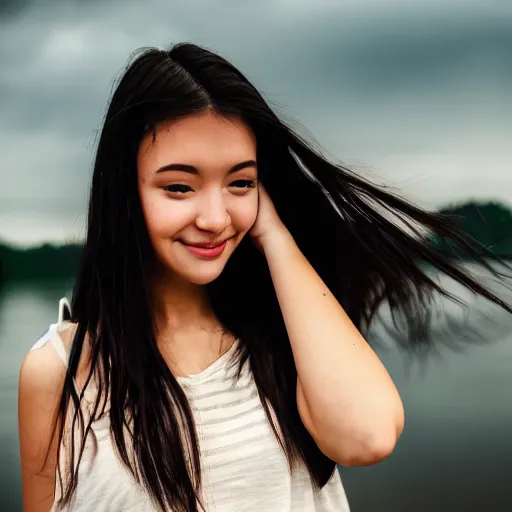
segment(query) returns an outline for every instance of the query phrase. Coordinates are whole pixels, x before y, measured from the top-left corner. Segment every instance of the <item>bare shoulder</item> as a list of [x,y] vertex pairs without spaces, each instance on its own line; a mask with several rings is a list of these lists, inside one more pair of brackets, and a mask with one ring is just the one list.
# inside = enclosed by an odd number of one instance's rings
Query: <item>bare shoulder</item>
[[[32,348],[26,355],[22,363],[20,371],[20,391],[29,392],[58,392],[62,387],[66,371],[66,367],[64,362],[52,344],[49,336],[44,336],[40,345]],[[65,330],[59,331],[58,335],[64,346],[66,353],[69,353],[76,328],[76,324],[69,324]]]
[[40,395],[42,391],[46,394],[49,392],[57,392],[62,386],[66,372],[66,368],[51,343],[47,343],[39,348],[30,350],[26,355],[21,366],[19,384],[19,390],[20,394]]
[[61,342],[62,347],[59,352],[51,341],[51,335],[44,336],[25,356],[20,369],[18,394],[19,404],[19,417],[21,422],[25,410],[24,404],[28,404],[28,413],[32,416],[35,412],[35,406],[39,407],[41,411],[45,410],[49,414],[59,404],[65,380],[67,355],[71,349],[77,324],[68,322],[65,327],[56,334]]

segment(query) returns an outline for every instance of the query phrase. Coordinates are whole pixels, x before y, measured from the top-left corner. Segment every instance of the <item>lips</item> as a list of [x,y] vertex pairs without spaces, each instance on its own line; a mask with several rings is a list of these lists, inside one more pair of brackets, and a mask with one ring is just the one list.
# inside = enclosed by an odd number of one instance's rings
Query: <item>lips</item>
[[228,238],[218,242],[198,243],[191,243],[184,241],[180,241],[184,244],[193,247],[195,247],[207,249],[212,249],[218,247],[222,245],[228,240],[232,238],[233,237]]
[[205,244],[194,245],[181,242],[184,247],[190,252],[196,256],[202,259],[214,259],[221,255],[224,251],[226,247],[228,239],[221,242],[213,242]]

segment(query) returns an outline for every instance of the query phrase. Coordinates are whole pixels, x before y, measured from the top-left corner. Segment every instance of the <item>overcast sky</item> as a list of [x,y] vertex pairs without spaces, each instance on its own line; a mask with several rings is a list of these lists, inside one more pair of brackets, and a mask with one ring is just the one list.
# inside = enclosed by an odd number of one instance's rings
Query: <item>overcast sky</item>
[[404,195],[431,209],[468,198],[501,200],[512,207],[512,3],[508,0],[167,0],[82,0],[40,1],[1,0],[0,15],[0,238],[22,244],[80,239],[84,232],[86,204],[97,131],[114,81],[134,50],[145,45],[162,47],[185,40],[210,47],[233,62],[280,111],[296,119],[336,158],[372,179],[397,187]]

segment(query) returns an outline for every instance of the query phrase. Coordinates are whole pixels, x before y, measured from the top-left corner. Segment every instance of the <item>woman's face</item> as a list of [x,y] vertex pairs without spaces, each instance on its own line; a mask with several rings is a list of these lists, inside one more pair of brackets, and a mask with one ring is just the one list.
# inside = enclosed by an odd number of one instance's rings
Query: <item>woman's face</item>
[[[149,236],[158,261],[175,275],[195,284],[207,284],[219,276],[234,250],[255,222],[258,208],[256,153],[256,142],[254,134],[242,121],[208,112],[192,115],[176,121],[164,122],[157,126],[155,142],[150,132],[141,142],[137,156],[138,182],[141,204]],[[217,244],[226,242],[218,248],[199,248],[198,244]]]

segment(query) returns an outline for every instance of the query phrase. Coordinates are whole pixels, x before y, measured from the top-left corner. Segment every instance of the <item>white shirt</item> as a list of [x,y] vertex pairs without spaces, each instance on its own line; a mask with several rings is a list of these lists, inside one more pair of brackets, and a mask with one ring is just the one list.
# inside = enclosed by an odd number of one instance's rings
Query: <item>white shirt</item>
[[[340,476],[337,470],[322,489],[316,491],[309,473],[301,463],[291,473],[287,459],[277,440],[260,400],[255,382],[250,370],[249,361],[245,361],[240,379],[235,380],[236,365],[231,364],[236,347],[235,343],[227,352],[198,375],[177,378],[189,401],[196,425],[201,461],[203,502],[208,512],[349,512],[349,507]],[[64,510],[74,511],[115,512],[119,511],[148,512],[157,510],[144,489],[140,487],[118,458],[109,431],[109,413],[91,424],[92,435],[88,437],[80,465],[75,499]],[[37,349],[50,341],[61,359],[67,366],[68,354],[58,333],[73,324],[63,321],[65,298],[60,305],[59,320],[32,348]],[[86,393],[86,408],[91,405],[90,393]],[[88,420],[88,411],[84,410],[86,424]],[[60,509],[54,504],[53,511]]]

